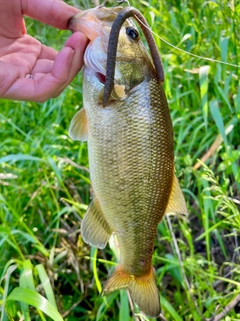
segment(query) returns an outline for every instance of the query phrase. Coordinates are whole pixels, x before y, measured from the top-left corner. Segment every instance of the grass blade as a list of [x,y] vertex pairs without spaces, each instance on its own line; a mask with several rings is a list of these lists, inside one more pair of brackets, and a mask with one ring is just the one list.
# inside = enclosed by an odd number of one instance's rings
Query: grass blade
[[225,62],[226,61],[227,61],[228,45],[229,41],[229,37],[221,37],[220,40],[221,56],[221,60]]
[[121,290],[120,293],[120,306],[119,321],[129,321],[130,316],[129,311],[128,296],[127,291],[123,290]]
[[39,277],[47,298],[48,300],[53,306],[57,308],[57,307],[54,294],[53,291],[49,278],[43,265],[41,264],[40,264],[36,266],[36,268],[38,272]]
[[97,257],[98,249],[94,247],[92,247],[91,250],[91,256],[93,259],[92,264],[94,277],[96,284],[97,288],[100,294],[102,292],[102,288],[101,283],[98,276],[97,265]]
[[32,155],[20,154],[12,154],[5,156],[1,158],[0,159],[0,164],[2,163],[9,162],[13,163],[17,161],[36,161],[41,162],[46,161],[43,159],[38,157],[30,156]]
[[7,270],[5,279],[5,283],[3,295],[1,299],[1,310],[2,308],[1,318],[0,320],[3,321],[5,317],[4,308],[6,303],[9,286],[11,275],[17,267],[17,265],[10,265]]
[[29,289],[17,287],[11,293],[7,298],[7,301],[12,301],[10,300],[22,302],[32,306],[40,310],[50,317],[52,319],[55,321],[63,321],[63,318],[54,306],[42,296],[38,293]]
[[227,147],[228,144],[227,139],[225,132],[224,124],[222,116],[219,109],[218,101],[217,100],[213,100],[211,101],[210,102],[210,110],[213,118],[223,139],[225,146]]
[[[35,288],[32,270],[33,268],[32,264],[30,260],[25,260],[23,263],[23,270],[20,276],[20,281],[19,283],[21,288],[27,288],[35,292]],[[24,316],[24,320],[28,321],[32,320],[30,318],[30,313],[28,304],[24,303],[25,302],[20,302],[22,311]]]
[[205,126],[207,129],[208,121],[208,77],[210,66],[208,65],[205,66],[201,66],[199,70],[200,91],[202,106],[203,115],[204,119]]
[[164,309],[168,311],[168,312],[173,318],[173,320],[178,321],[183,321],[183,319],[181,317],[169,302],[165,297],[161,295],[160,297],[161,305]]

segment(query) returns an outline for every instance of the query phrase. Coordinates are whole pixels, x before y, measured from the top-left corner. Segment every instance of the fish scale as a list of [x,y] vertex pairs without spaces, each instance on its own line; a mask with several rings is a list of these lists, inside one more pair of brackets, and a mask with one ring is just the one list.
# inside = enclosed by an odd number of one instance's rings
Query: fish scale
[[[131,20],[127,20],[120,31],[116,59],[114,87],[106,107],[102,104],[104,85],[104,79],[106,75],[106,60],[104,63],[104,54],[107,58],[107,44],[110,31],[110,25],[115,19],[121,9],[100,7],[81,12],[70,20],[71,30],[80,31],[86,34],[91,40],[84,56],[83,100],[84,108],[78,112],[72,121],[69,132],[72,139],[88,140],[88,147],[90,174],[94,195],[82,222],[81,230],[84,241],[93,246],[100,248],[105,247],[112,233],[116,235],[120,251],[119,263],[115,271],[110,277],[104,287],[103,294],[108,294],[119,289],[128,289],[134,301],[145,314],[155,317],[160,314],[160,307],[158,291],[155,280],[152,262],[157,226],[165,213],[187,213],[186,205],[174,171],[173,130],[167,102],[162,85],[159,80],[152,62],[140,39],[135,40],[129,39],[127,28],[136,28]],[[97,43],[98,50],[93,50]],[[99,29],[96,27],[99,19]]]

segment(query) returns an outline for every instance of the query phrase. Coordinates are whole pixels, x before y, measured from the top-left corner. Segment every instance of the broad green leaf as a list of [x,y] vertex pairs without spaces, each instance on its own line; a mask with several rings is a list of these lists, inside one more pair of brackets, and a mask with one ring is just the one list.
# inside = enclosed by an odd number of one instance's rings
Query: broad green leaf
[[63,321],[62,317],[55,307],[45,298],[38,293],[29,289],[24,288],[16,287],[7,298],[7,301],[11,301],[10,300],[22,302],[32,306],[42,311],[43,312],[55,321]]

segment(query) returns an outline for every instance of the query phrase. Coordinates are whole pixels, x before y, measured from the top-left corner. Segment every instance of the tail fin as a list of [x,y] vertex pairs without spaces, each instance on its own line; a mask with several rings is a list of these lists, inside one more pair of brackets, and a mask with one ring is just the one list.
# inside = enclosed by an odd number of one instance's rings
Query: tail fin
[[119,265],[113,274],[107,282],[103,290],[103,295],[106,295],[116,290],[123,289],[128,289],[134,302],[139,306],[140,310],[150,317],[158,317],[161,311],[160,306],[159,295],[155,280],[153,269],[146,275],[139,277],[132,275],[128,274],[124,271],[120,265]]

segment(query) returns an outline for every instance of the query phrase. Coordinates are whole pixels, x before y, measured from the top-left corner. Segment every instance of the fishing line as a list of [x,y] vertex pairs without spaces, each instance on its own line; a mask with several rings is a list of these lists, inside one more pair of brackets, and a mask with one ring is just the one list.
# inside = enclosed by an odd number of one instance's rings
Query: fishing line
[[215,59],[210,58],[197,55],[190,52],[188,52],[170,43],[166,40],[154,32],[151,28],[146,25],[143,24],[143,22],[139,20],[137,16],[135,16],[137,20],[138,20],[140,24],[144,25],[145,29],[146,27],[148,30],[162,41],[168,45],[176,50],[180,50],[179,51],[191,56],[195,57],[196,58],[208,61],[222,64],[238,68],[240,68],[240,66],[235,64],[230,63]]
[[130,7],[130,2],[127,0],[116,0],[117,4],[118,2],[117,6],[125,3]]

